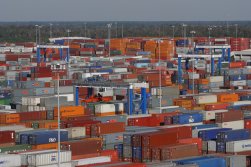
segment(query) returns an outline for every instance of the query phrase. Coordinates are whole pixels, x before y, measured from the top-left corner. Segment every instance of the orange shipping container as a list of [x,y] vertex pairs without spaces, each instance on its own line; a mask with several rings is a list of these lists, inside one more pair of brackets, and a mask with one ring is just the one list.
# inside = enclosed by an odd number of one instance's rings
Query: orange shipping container
[[58,127],[58,122],[56,121],[41,121],[43,122],[39,122],[39,128],[53,129],[57,129]]
[[235,102],[239,100],[239,98],[238,94],[221,94],[217,96],[218,102],[223,102],[221,103],[230,102]]
[[19,114],[0,114],[0,124],[6,124],[19,123],[20,122],[20,118]]
[[58,143],[50,143],[48,144],[44,144],[36,145],[32,145],[32,150],[41,149],[57,149],[58,147]]
[[206,84],[204,85],[209,84],[209,80],[207,79],[199,79],[199,84]]
[[[64,107],[60,107],[60,116],[63,117],[71,116],[82,115],[84,114],[84,107],[82,106],[62,106]],[[58,115],[58,109],[56,106],[54,109],[54,117],[55,119]]]

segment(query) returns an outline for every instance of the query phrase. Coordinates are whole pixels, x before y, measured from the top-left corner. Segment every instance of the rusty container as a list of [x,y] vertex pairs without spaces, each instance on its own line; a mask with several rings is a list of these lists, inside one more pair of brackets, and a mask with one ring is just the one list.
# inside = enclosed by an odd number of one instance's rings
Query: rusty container
[[0,144],[11,143],[15,143],[15,131],[0,131]]
[[101,139],[97,138],[89,138],[91,139],[80,140],[65,142],[61,143],[61,149],[64,150],[71,150],[72,152],[72,156],[80,155],[91,154],[100,153],[102,149],[102,143]]
[[125,130],[125,123],[123,122],[112,122],[110,123],[101,123],[93,125],[91,125],[91,135],[92,137],[99,136],[106,134],[122,132],[126,131]]
[[218,123],[228,122],[242,120],[244,119],[244,115],[242,111],[227,111],[229,112],[217,113],[215,115],[215,122]]

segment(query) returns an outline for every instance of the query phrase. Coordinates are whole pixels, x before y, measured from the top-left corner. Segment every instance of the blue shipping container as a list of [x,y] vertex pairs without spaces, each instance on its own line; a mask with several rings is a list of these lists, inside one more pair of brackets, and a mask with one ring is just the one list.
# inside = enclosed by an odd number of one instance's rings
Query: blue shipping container
[[202,124],[204,125],[200,125],[192,126],[193,131],[195,129],[202,129],[211,128],[218,127],[218,125],[216,124]]
[[[29,135],[29,144],[33,145],[42,144],[54,143],[58,142],[58,131],[55,130],[55,131],[36,132],[33,133]],[[60,140],[61,142],[66,141],[68,141],[68,131],[60,131]]]
[[216,137],[219,132],[225,131],[232,130],[231,128],[222,128],[218,129],[212,129],[199,131],[198,135],[199,139],[200,137],[203,141],[214,140],[218,137]]
[[226,142],[221,142],[217,141],[216,144],[216,152],[221,153],[225,153],[226,151]]
[[240,96],[240,100],[242,101],[246,101],[251,100],[251,95],[246,95],[244,96]]
[[228,77],[230,78],[229,79],[232,81],[246,80],[247,79],[246,75],[232,75]]
[[192,164],[196,164],[200,167],[226,167],[226,162],[224,158],[214,157],[200,157],[196,158],[188,159],[176,161],[177,164],[181,165]]
[[185,44],[185,46],[189,45],[189,41],[187,40],[177,40],[176,42],[176,46],[180,47],[178,46],[184,46]]
[[123,158],[123,144],[117,144],[119,145],[115,145],[114,148],[116,151],[117,149],[118,155],[119,158]]
[[250,139],[251,135],[250,130],[246,129],[239,129],[237,130],[233,130],[221,132],[218,133],[216,139],[217,137],[217,141],[222,141],[227,142],[232,141],[243,140]]
[[132,155],[133,161],[135,160],[137,160],[141,161],[142,159],[142,148],[140,147],[133,147],[132,149],[132,153],[133,157]]
[[196,113],[192,114],[184,114],[176,116],[173,117],[173,123],[176,124],[184,124],[195,123],[202,122],[203,120],[203,115],[199,113]]

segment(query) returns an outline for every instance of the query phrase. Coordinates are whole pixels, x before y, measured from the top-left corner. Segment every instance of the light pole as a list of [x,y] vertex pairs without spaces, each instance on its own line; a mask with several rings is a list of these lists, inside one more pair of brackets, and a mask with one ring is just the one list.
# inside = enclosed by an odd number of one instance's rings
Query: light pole
[[238,24],[235,24],[235,31],[236,41],[238,37]]
[[58,114],[58,167],[60,167],[60,155],[61,149],[60,144],[61,140],[60,131],[60,115],[61,117],[60,112],[60,97],[59,99],[60,92],[59,88],[60,84],[59,83],[60,79],[59,75],[60,65],[59,63],[55,65],[54,64],[54,68],[57,72],[57,94],[58,98],[57,101],[58,105],[57,103],[58,112],[57,110]]
[[85,31],[84,34],[85,32],[85,37],[87,37],[87,23],[85,21],[84,26],[85,26],[84,29],[85,27]]
[[115,26],[116,30],[115,33],[116,31],[116,39],[118,35],[117,26],[117,22],[115,22]]
[[121,36],[123,39],[124,35],[124,30],[123,23],[121,29],[122,33],[121,31]]
[[48,24],[50,25],[50,38],[52,38],[52,28],[53,24],[52,23]]
[[39,25],[35,25],[36,31],[36,46],[38,43],[38,38],[37,40],[38,36],[38,29]]
[[186,29],[187,25],[186,24],[182,24],[182,25],[184,32],[184,54],[185,54],[186,40]]
[[44,26],[41,25],[39,26],[38,27],[38,31],[39,41],[39,45],[41,42],[40,29]]
[[[195,47],[194,44],[194,36],[196,33],[196,31],[190,31],[191,36],[192,35],[193,49]],[[192,60],[192,72],[194,75],[194,57]],[[194,80],[194,76],[192,82],[193,80],[193,87],[192,85],[193,92],[193,96],[195,94],[194,91],[194,83],[195,85]]]
[[173,49],[172,47],[173,51],[173,58],[174,56],[174,50],[175,48],[174,43],[175,39],[174,41],[175,30],[175,26],[173,25],[172,25],[172,32],[173,32],[172,36],[173,42],[173,47],[172,45]]
[[[208,28],[208,36],[209,34],[208,38],[209,46],[211,46],[211,32],[213,29],[210,25]],[[210,49],[210,55],[211,53],[211,47]]]
[[111,44],[111,39],[110,41],[111,35],[111,31],[112,23],[108,24],[107,23],[108,31],[108,38],[109,42],[108,55],[109,59],[110,58],[110,54]]
[[159,58],[159,62],[158,60],[159,66],[159,88],[160,92],[159,90],[160,94],[160,98],[159,111],[161,114],[162,110],[161,111],[162,103],[161,105],[162,102],[162,89],[161,91],[162,87],[161,83],[162,85],[161,78],[161,67],[160,62],[161,64],[160,58],[160,54],[161,48],[160,50],[160,45],[162,41],[161,39],[158,39],[157,44],[158,42],[158,46]]
[[[70,34],[71,30],[69,29],[67,29],[68,41],[68,46],[69,48],[67,49],[68,55],[68,57],[70,57],[70,41],[69,43],[70,38]],[[69,69],[69,65],[70,65],[68,61],[67,62],[67,66]],[[69,77],[69,76],[68,75],[68,77]]]

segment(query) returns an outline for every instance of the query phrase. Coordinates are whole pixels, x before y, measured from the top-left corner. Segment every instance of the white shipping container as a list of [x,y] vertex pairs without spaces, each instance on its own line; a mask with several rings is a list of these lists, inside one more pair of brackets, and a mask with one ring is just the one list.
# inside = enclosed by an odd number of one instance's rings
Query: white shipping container
[[[70,162],[66,163],[60,163],[60,167],[75,167],[75,165],[74,165]],[[53,165],[49,165],[35,166],[38,167],[58,167],[58,164],[51,164]]]
[[46,77],[44,78],[35,78],[36,81],[41,81],[48,82],[52,81],[52,77]]
[[22,105],[28,105],[28,97],[22,97]]
[[121,74],[113,74],[109,75],[109,80],[120,80],[121,78]]
[[99,156],[101,157],[97,157],[82,159],[74,161],[73,161],[75,166],[86,165],[96,164],[100,163],[104,163],[111,162],[111,157],[109,156]]
[[226,145],[226,152],[229,153],[233,153],[247,151],[251,151],[251,139],[247,139],[249,140],[243,140],[237,141],[227,142]]
[[115,105],[113,104],[97,104],[99,105],[95,105],[95,113],[101,113],[99,114],[103,113],[106,113],[115,112]]
[[0,167],[20,167],[21,165],[21,156],[16,154],[0,154]]
[[208,141],[207,144],[208,151],[215,152],[216,152],[216,141]]
[[76,138],[85,137],[86,135],[86,127],[71,127],[73,128],[69,128],[65,129],[68,131],[68,138]]
[[202,111],[203,116],[203,120],[211,120],[215,119],[215,113],[228,112],[228,110],[214,110],[212,111]]
[[127,68],[113,68],[113,72],[116,73],[120,73],[127,72]]
[[224,82],[224,77],[222,76],[213,76],[209,77],[209,82]]
[[49,150],[41,150],[37,151],[31,150],[24,152],[19,153],[20,156],[21,154],[21,165],[24,166],[28,166],[28,155],[33,154],[38,154],[43,153],[54,152],[58,151],[56,149],[53,149]]
[[[2,71],[6,71],[7,70],[7,66],[0,66],[0,70]],[[0,61],[2,61],[1,58]]]
[[[28,165],[31,166],[36,166],[49,165],[58,163],[58,155],[57,151],[51,151],[53,152],[42,153],[32,154],[28,155]],[[71,151],[61,151],[60,154],[60,162],[64,163],[65,162],[70,162],[71,160]]]
[[9,80],[16,80],[16,77],[14,76],[7,76],[6,79]]
[[5,81],[6,79],[6,77],[4,76],[0,76],[0,81]]
[[233,86],[246,86],[247,85],[247,81],[246,80],[243,80],[239,81],[230,81],[230,85]]
[[239,101],[231,103],[233,106],[244,105],[251,105],[251,101]]
[[200,77],[200,75],[196,73],[188,73],[189,77],[189,79],[199,79]]
[[28,100],[28,105],[36,105],[40,104],[40,97],[29,97]]
[[9,131],[13,130],[14,131],[24,129],[26,128],[25,125],[7,125],[5,126],[0,126],[0,131],[6,131],[11,130]]
[[233,121],[229,122],[217,123],[219,127],[224,128],[232,128],[233,130],[238,129],[244,129],[244,120],[240,120],[238,121]]
[[213,103],[217,103],[217,95],[203,95],[199,96],[195,96],[195,97],[197,104],[204,104]]

